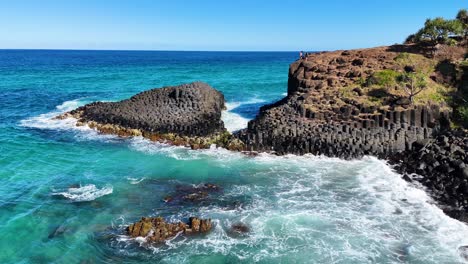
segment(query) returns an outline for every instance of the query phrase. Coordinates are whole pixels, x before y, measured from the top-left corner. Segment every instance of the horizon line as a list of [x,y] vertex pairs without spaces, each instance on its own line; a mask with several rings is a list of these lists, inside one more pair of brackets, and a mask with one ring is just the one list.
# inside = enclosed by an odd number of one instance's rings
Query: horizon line
[[[152,52],[156,51],[165,52],[266,52],[300,52],[301,50],[245,50],[166,50],[160,49],[162,50],[154,49],[155,50],[149,49],[84,49],[62,48],[0,48],[0,51],[135,51]],[[322,52],[320,51],[312,51],[302,50],[304,52]]]

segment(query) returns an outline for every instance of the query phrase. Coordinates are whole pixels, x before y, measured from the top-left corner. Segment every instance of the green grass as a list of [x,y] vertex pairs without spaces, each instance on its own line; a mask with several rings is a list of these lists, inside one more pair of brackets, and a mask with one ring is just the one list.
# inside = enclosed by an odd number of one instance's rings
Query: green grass
[[[430,76],[434,71],[437,61],[430,59],[418,54],[400,53],[394,58],[395,64],[394,69],[388,69],[377,71],[372,74],[366,79],[362,78],[355,82],[355,84],[348,87],[344,87],[340,89],[340,94],[345,98],[351,99],[363,105],[384,107],[397,98],[408,97],[408,95],[403,87],[404,83],[400,81],[404,71],[405,66],[410,66],[414,68],[418,74],[422,75],[423,79],[426,84],[426,88],[414,98],[414,104],[421,104],[435,103],[443,105],[448,105],[450,98],[450,94],[455,89],[451,87],[446,87],[433,81]],[[355,92],[351,91],[356,87],[360,87],[363,92],[363,96],[358,96]]]
[[368,78],[365,84],[368,86],[372,86],[387,87],[392,86],[396,84],[396,79],[400,74],[400,73],[394,70],[388,69],[380,71],[376,72]]

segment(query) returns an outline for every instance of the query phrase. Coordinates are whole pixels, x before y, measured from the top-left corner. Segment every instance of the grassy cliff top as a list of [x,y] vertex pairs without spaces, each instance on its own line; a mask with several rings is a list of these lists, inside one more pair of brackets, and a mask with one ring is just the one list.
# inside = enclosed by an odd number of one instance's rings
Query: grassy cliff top
[[449,47],[443,47],[442,52],[433,58],[424,57],[421,47],[414,45],[395,45],[364,49],[335,51],[312,54],[306,59],[299,60],[292,64],[290,70],[290,77],[296,81],[305,99],[305,106],[315,112],[332,112],[344,105],[353,105],[359,107],[392,108],[406,108],[417,105],[436,104],[448,109],[454,94],[457,90],[457,80],[459,73],[459,64],[465,63],[462,58],[458,60],[451,59],[443,59],[444,53],[453,57],[454,51]]

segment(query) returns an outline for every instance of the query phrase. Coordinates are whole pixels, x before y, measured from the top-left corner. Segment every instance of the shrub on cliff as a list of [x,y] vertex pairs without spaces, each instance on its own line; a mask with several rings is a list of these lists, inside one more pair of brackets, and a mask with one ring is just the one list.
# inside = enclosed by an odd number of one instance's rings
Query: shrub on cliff
[[404,90],[412,104],[414,101],[414,97],[421,93],[423,91],[428,87],[428,83],[427,82],[426,77],[423,73],[417,72],[408,72],[402,74],[398,76],[397,80],[400,85]]
[[390,87],[395,85],[396,83],[396,78],[398,77],[399,73],[395,71],[390,69],[385,69],[387,70],[378,71],[372,74],[367,80],[366,85],[369,86],[376,85],[382,87]]

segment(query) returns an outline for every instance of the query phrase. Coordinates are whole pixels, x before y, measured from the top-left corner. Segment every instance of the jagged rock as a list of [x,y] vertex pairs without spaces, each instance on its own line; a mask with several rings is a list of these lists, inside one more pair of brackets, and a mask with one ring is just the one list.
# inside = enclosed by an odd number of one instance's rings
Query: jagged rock
[[212,227],[211,219],[201,219],[194,217],[189,217],[189,223],[177,222],[179,223],[166,223],[162,217],[156,217],[152,218],[144,217],[139,221],[127,227],[127,234],[132,237],[146,237],[148,242],[162,242],[175,236],[180,233],[189,234],[201,233],[205,233],[210,231]]
[[468,175],[465,164],[468,162],[468,155],[466,155],[468,147],[465,143],[468,138],[464,131],[447,131],[435,138],[430,140],[423,144],[413,144],[412,149],[390,155],[388,157],[390,164],[394,164],[397,171],[405,175],[416,173],[421,176],[413,178],[428,188],[432,194],[444,207],[444,212],[448,215],[461,221],[468,221]]

